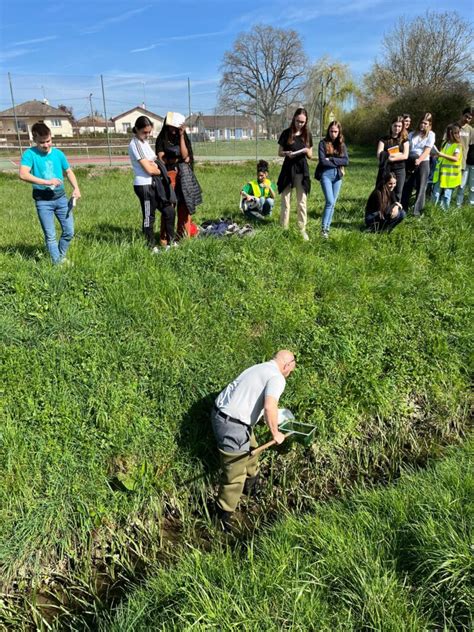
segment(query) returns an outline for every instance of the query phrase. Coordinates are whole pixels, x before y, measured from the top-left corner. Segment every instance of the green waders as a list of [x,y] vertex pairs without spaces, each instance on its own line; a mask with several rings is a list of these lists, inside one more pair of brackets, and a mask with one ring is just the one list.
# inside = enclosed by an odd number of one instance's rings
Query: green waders
[[[245,483],[247,479],[256,477],[258,472],[258,456],[250,456],[248,452],[241,453],[237,452],[225,452],[219,449],[222,471],[217,501],[218,506],[223,510],[229,512],[234,512],[237,506],[243,491]],[[258,447],[253,431],[250,437],[250,449]]]

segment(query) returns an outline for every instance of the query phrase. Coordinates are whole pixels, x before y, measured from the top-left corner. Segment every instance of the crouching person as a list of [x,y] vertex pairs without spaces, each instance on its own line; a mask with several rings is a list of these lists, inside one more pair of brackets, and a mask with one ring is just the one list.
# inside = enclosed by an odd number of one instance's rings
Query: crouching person
[[220,456],[222,472],[216,504],[216,513],[226,531],[230,529],[231,519],[243,492],[250,493],[255,487],[258,475],[258,456],[251,456],[250,451],[257,446],[253,430],[262,413],[274,440],[280,445],[286,436],[278,430],[278,401],[285,388],[286,379],[295,368],[295,356],[289,351],[280,349],[271,361],[252,366],[244,371],[219,394],[215,401],[211,416],[212,425]]
[[241,194],[241,210],[248,219],[262,219],[271,215],[273,209],[275,198],[275,185],[268,177],[269,167],[266,161],[260,160],[257,165],[257,179],[249,181],[242,189]]
[[365,212],[365,223],[367,228],[373,232],[384,231],[390,231],[402,221],[406,217],[406,213],[399,202],[396,201],[395,190],[397,183],[396,176],[392,173],[388,173],[384,177],[377,185],[370,195],[367,202]]

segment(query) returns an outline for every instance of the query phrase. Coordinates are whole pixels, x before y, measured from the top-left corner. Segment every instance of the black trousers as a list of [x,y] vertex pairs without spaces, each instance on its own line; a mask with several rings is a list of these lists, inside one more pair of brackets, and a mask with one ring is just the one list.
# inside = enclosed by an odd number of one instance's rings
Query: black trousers
[[[152,248],[156,245],[156,240],[154,230],[155,217],[158,206],[158,202],[153,185],[134,185],[134,191],[140,201],[142,213],[142,229],[147,241],[149,247]],[[175,210],[173,205],[167,205],[160,209],[165,221],[165,227],[168,239],[168,243],[173,243],[175,236],[175,231],[174,227],[175,217]]]

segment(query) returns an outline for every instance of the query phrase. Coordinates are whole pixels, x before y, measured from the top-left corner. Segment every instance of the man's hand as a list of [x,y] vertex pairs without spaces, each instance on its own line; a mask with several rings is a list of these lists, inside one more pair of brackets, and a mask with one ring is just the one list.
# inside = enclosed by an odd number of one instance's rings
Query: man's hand
[[81,194],[79,188],[74,188],[72,195],[75,199],[79,199],[81,198]]
[[275,440],[276,444],[279,445],[285,440],[286,436],[285,434],[284,434],[279,431],[277,431],[273,436],[273,440]]
[[64,183],[63,182],[61,179],[57,178],[51,178],[47,183],[48,186],[54,186],[52,187],[60,186]]

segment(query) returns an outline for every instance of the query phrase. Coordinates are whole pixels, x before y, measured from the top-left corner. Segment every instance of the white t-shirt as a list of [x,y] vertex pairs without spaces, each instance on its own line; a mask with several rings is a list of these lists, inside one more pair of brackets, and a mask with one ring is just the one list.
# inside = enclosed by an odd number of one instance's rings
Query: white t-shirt
[[134,135],[129,145],[128,152],[131,162],[135,177],[134,180],[134,185],[146,185],[152,183],[152,178],[142,167],[139,163],[139,160],[146,159],[154,161],[157,157],[147,141],[141,141]]
[[254,426],[263,412],[265,397],[269,396],[273,397],[278,401],[285,388],[286,382],[275,361],[270,361],[252,366],[243,372],[218,395],[215,402],[218,409],[223,413],[239,420],[247,425]]
[[[435,134],[433,131],[429,131],[426,137],[422,137],[420,133],[416,132],[411,132],[409,135],[409,156],[412,158],[418,158],[423,152],[425,148],[429,148],[431,150],[435,143]],[[429,160],[429,153],[426,158],[424,158],[423,162]]]

